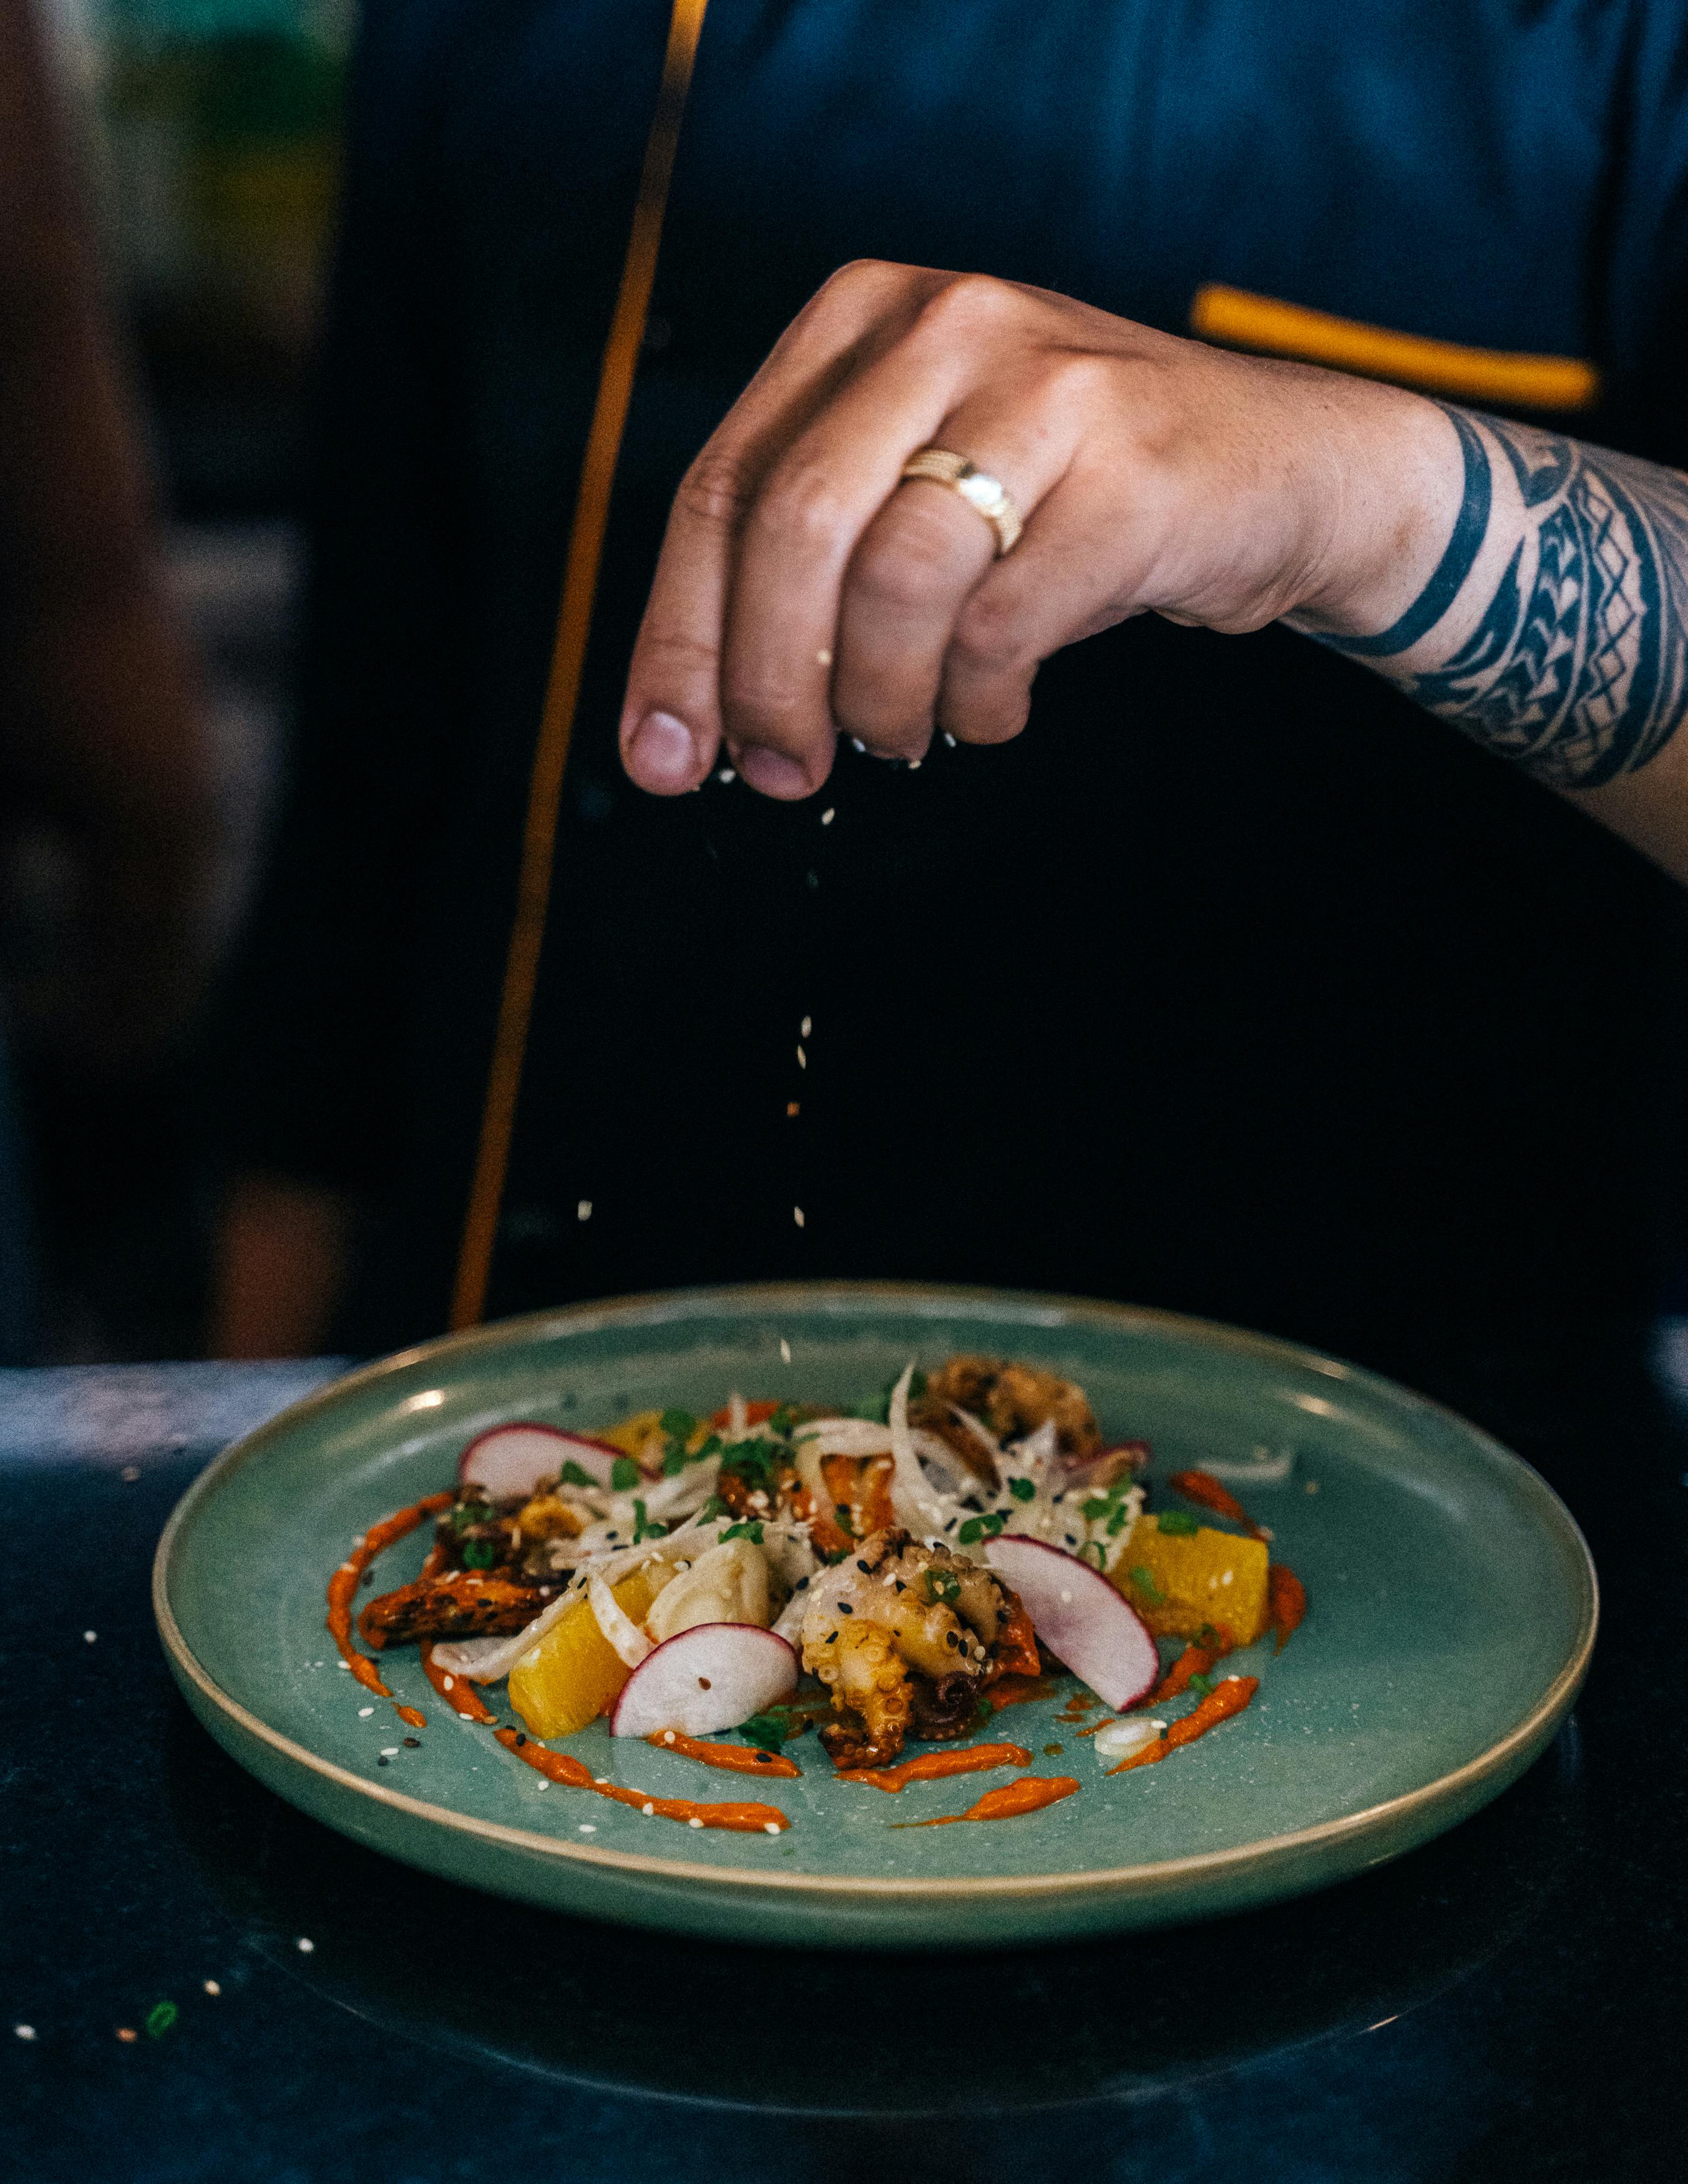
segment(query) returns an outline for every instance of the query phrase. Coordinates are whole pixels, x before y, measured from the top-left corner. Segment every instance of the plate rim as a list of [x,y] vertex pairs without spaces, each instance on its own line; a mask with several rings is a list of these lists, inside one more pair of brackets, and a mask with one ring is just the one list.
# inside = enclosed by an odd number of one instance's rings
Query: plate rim
[[[1497,1774],[1568,1710],[1586,1673],[1601,1621],[1599,1577],[1584,1535],[1568,1507],[1533,1465],[1459,1412],[1382,1374],[1285,1339],[1171,1310],[1083,1296],[972,1285],[818,1279],[649,1291],[536,1311],[433,1338],[357,1368],[303,1396],[227,1446],[191,1481],[170,1515],[154,1552],[151,1588],[154,1619],[170,1666],[218,1714],[288,1763],[398,1815],[541,1859],[704,1887],[876,1899],[1057,1896],[1083,1890],[1146,1894],[1337,1845],[1436,1808]],[[171,1560],[200,1506],[270,1442],[348,1396],[431,1362],[559,1329],[587,1329],[635,1318],[685,1319],[713,1304],[811,1309],[831,1296],[856,1304],[937,1305],[933,1318],[968,1306],[1034,1309],[1053,1327],[1075,1317],[1196,1337],[1211,1346],[1321,1373],[1362,1389],[1395,1406],[1448,1420],[1491,1454],[1522,1472],[1576,1550],[1584,1591],[1577,1633],[1568,1658],[1530,1712],[1484,1751],[1449,1772],[1358,1812],[1294,1831],[1173,1860],[1034,1875],[995,1875],[922,1878],[755,1871],[583,1845],[437,1805],[369,1781],[281,1733],[222,1687],[199,1661],[177,1622],[169,1596]]]

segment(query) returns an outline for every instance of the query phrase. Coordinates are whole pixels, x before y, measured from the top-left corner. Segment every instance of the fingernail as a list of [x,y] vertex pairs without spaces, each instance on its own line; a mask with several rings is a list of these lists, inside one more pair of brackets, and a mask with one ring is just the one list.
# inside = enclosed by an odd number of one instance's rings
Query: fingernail
[[806,771],[796,761],[784,755],[762,747],[747,746],[738,754],[736,761],[739,773],[756,791],[780,798],[793,799],[811,793]]
[[627,755],[628,771],[643,786],[657,789],[688,787],[697,770],[697,753],[690,732],[680,719],[660,710],[646,715],[631,738]]

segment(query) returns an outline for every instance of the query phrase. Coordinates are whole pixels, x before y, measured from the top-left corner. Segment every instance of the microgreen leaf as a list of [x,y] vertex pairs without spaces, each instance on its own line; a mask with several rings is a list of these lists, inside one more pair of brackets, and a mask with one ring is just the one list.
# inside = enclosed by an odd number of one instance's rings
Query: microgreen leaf
[[1168,1509],[1159,1515],[1158,1529],[1163,1535],[1193,1536],[1200,1529],[1199,1521],[1191,1513],[1179,1509]]
[[763,1524],[760,1519],[738,1522],[727,1528],[720,1535],[721,1542],[744,1537],[760,1546],[763,1541]]
[[1028,1502],[1035,1497],[1036,1489],[1033,1480],[1025,1477],[1012,1477],[1007,1482],[1009,1492],[1017,1502]]
[[461,1559],[465,1568],[483,1569],[492,1567],[496,1558],[496,1551],[493,1542],[482,1540],[474,1540],[464,1544],[461,1553]]
[[663,1411],[659,1420],[659,1429],[665,1436],[688,1441],[697,1430],[701,1421],[684,1409],[671,1407]]
[[1162,1603],[1167,1596],[1156,1587],[1151,1570],[1145,1565],[1136,1565],[1130,1569],[1132,1581],[1152,1603]]
[[632,1458],[624,1456],[617,1456],[611,1467],[611,1485],[616,1491],[624,1491],[638,1485],[641,1476],[639,1466]]
[[562,1483],[580,1486],[591,1486],[596,1483],[590,1474],[577,1460],[568,1459],[563,1464],[560,1474]]

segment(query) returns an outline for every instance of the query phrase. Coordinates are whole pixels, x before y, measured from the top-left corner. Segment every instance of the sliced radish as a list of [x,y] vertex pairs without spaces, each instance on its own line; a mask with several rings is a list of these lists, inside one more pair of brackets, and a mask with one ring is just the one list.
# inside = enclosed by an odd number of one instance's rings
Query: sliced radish
[[668,1729],[697,1737],[736,1726],[790,1692],[798,1681],[799,1658],[794,1647],[771,1630],[750,1624],[713,1624],[696,1626],[664,1642],[635,1669],[616,1702],[610,1719],[613,1736],[648,1736]]
[[556,1478],[571,1460],[587,1472],[595,1485],[610,1486],[612,1466],[623,1452],[610,1446],[537,1422],[518,1422],[494,1428],[476,1438],[465,1448],[458,1463],[460,1482],[477,1484],[495,1501],[532,1493],[542,1481]]
[[1031,1618],[1036,1635],[1062,1663],[1117,1711],[1137,1702],[1152,1688],[1159,1675],[1159,1658],[1154,1639],[1139,1616],[1109,1580],[1089,1563],[1055,1546],[1024,1536],[1008,1535],[993,1540],[989,1550],[989,1563],[1017,1594]]

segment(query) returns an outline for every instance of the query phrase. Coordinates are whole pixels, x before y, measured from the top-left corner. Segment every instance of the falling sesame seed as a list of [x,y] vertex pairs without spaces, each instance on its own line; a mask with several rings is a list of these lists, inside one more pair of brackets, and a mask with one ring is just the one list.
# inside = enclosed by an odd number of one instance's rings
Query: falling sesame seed
[[295,1946],[299,1953],[306,1954],[313,1953],[315,1947],[314,1941],[307,1937],[297,1937]]
[[800,1036],[805,1039],[811,1035],[812,1027],[812,1018],[806,1014],[800,1022]]
[[956,739],[951,733],[945,730],[943,733],[943,738],[945,744],[952,749],[956,747]]
[[83,1632],[84,1641],[91,1645],[96,1642],[97,1634],[93,1630],[87,1630]]
[[653,1801],[646,1800],[640,1808],[643,1816],[655,1816],[655,1806]]
[[829,807],[822,816],[820,823],[823,826],[827,826],[832,823],[835,816],[835,807]]
[[716,776],[717,782],[724,785],[731,783],[737,777],[734,769],[728,767],[719,769]]
[[36,2030],[31,2024],[19,2023],[14,2027],[15,2037],[26,2042],[33,2042],[36,2036]]
[[922,762],[921,759],[911,759],[908,763],[908,769],[911,771],[919,770]]
[[781,1831],[779,1824],[775,1821],[764,1824],[766,1832],[772,1836],[777,1836]]
[[138,1480],[141,1475],[140,1467],[131,1464],[123,1466],[119,1475],[125,1483],[133,1483]]
[[115,2029],[115,2036],[120,2042],[127,2044],[134,2044],[139,2036],[132,2027],[120,2026]]
[[214,1979],[208,1979],[203,1982],[203,1990],[208,1996],[215,1997],[220,1996],[222,1991],[220,1983]]
[[796,1057],[799,1067],[806,1069],[806,1054],[802,1045],[799,1045],[796,1049]]
[[593,1201],[588,1199],[582,1199],[577,1201],[577,1221],[583,1223],[591,1219],[593,1212]]
[[866,744],[857,738],[852,736],[850,739],[854,749],[861,754],[865,754],[866,749]]
[[375,1708],[371,1706],[364,1706],[358,1710],[359,1718],[362,1719],[370,1718],[373,1713]]
[[792,1362],[792,1353],[788,1340],[782,1336],[779,1342],[779,1347],[782,1361],[788,1366]]
[[803,1228],[805,1224],[805,1217],[803,1209],[799,1206],[794,1206],[794,1217],[795,1224],[799,1228]]

